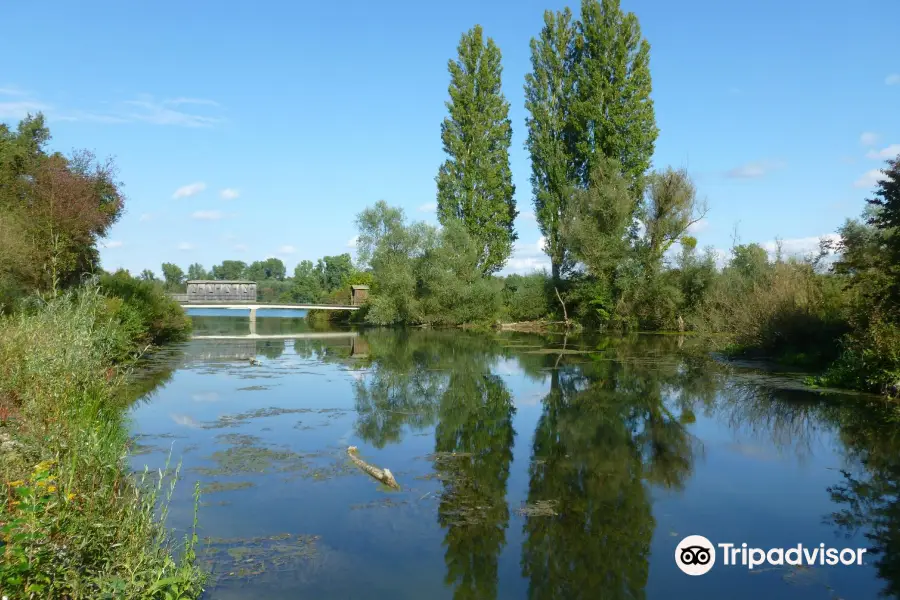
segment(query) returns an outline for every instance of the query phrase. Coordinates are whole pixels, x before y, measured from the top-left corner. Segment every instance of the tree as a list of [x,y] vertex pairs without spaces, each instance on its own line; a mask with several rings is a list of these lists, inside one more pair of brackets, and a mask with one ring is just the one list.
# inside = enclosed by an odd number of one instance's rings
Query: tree
[[166,288],[170,290],[180,289],[184,285],[185,277],[183,270],[178,266],[172,263],[163,263],[161,268],[165,282]]
[[317,270],[320,276],[322,286],[326,292],[331,292],[342,288],[347,285],[347,282],[354,270],[352,262],[351,254],[345,253],[337,256],[326,256],[319,260],[317,264]]
[[198,263],[194,263],[189,266],[187,276],[187,280],[208,280],[212,278],[211,274],[206,271],[202,265]]
[[532,169],[531,180],[536,219],[546,242],[545,250],[550,258],[552,276],[555,281],[570,265],[568,250],[560,233],[561,224],[566,208],[566,201],[575,178],[573,156],[568,147],[570,132],[570,114],[574,91],[573,57],[575,29],[570,9],[566,8],[560,12],[545,11],[543,28],[539,38],[530,41],[532,72],[526,75],[526,108],[530,115],[526,120],[528,135],[526,145],[531,157]]
[[868,205],[873,207],[868,216],[868,223],[877,228],[882,235],[887,252],[886,256],[889,266],[887,270],[891,280],[891,284],[888,291],[892,302],[895,306],[900,304],[900,283],[898,283],[900,272],[900,236],[898,228],[900,224],[900,154],[894,159],[887,161],[887,168],[883,169],[883,177],[878,181],[873,198],[867,200]]
[[644,247],[646,264],[652,274],[657,272],[665,252],[686,233],[689,227],[704,217],[706,213],[706,205],[697,203],[695,186],[685,169],[674,170],[670,167],[664,171],[651,174],[643,202],[639,212],[639,217],[644,226]]
[[45,147],[51,135],[41,114],[28,116],[20,122],[15,133],[5,126],[0,126],[0,212],[3,222],[0,228],[0,275],[4,289],[16,294],[37,291],[57,292],[60,288],[78,283],[85,272],[96,272],[99,266],[98,240],[104,237],[122,213],[124,202],[116,176],[115,164],[110,160],[100,161],[88,151],[77,151],[68,157],[58,153],[48,154]]
[[313,303],[318,302],[323,292],[319,275],[311,261],[307,260],[303,260],[295,267],[291,292],[291,297],[294,302],[303,303]]
[[649,66],[650,44],[642,38],[637,17],[632,13],[622,13],[619,0],[582,0],[580,21],[576,24],[577,32],[574,42],[573,56],[576,85],[576,96],[572,106],[570,150],[575,162],[575,170],[584,186],[589,184],[594,167],[605,156],[619,161],[635,202],[642,196],[644,174],[650,166],[658,130],[655,121],[653,102],[650,96],[652,87]]
[[156,277],[153,271],[149,269],[144,269],[141,273],[139,277],[140,280],[151,282],[156,281]]
[[212,278],[216,280],[240,280],[243,276],[248,266],[243,261],[229,260],[225,260],[221,265],[212,267]]
[[514,220],[517,214],[508,153],[512,131],[508,116],[509,104],[501,91],[501,52],[490,37],[484,43],[482,28],[478,25],[463,35],[458,47],[458,59],[448,61],[451,80],[449,88],[450,100],[447,104],[449,116],[444,119],[441,128],[443,148],[448,157],[439,170],[437,178],[438,217],[442,225],[459,218],[482,250],[479,262],[482,273],[489,274],[501,269],[512,252],[512,244],[517,238],[514,229]]
[[590,274],[600,278],[607,278],[611,276],[629,249],[627,235],[632,222],[633,204],[627,180],[620,172],[618,162],[611,158],[603,158],[595,163],[588,189],[574,191],[568,203],[562,226],[562,233],[566,245],[572,250],[573,256],[586,266]]
[[286,275],[286,268],[283,262],[277,258],[271,257],[263,261],[255,261],[247,267],[243,275],[247,279],[259,282],[269,280],[283,281]]
[[366,317],[369,322],[379,325],[414,322],[418,315],[418,302],[416,296],[416,262],[433,243],[436,233],[432,227],[419,223],[407,226],[402,209],[390,207],[383,201],[378,201],[375,206],[365,210],[357,217],[358,237],[358,255],[360,264],[371,269],[374,281],[369,310]]

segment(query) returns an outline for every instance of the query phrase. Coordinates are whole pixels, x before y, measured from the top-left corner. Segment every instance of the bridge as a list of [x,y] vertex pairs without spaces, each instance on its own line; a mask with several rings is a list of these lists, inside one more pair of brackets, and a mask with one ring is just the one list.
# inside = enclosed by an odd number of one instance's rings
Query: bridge
[[253,303],[190,303],[180,302],[182,308],[245,310],[250,310],[250,320],[255,322],[258,309],[293,310],[302,310],[355,311],[360,309],[360,306],[346,305],[329,305],[307,304],[275,304]]

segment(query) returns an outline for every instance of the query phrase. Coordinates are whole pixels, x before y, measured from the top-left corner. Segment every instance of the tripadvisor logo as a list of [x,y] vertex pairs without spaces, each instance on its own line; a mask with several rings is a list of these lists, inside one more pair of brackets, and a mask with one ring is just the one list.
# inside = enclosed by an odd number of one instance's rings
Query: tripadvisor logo
[[808,566],[863,565],[863,556],[867,550],[863,548],[826,548],[824,543],[809,548],[801,544],[788,548],[774,548],[766,549],[750,547],[746,544],[722,543],[714,544],[704,536],[691,535],[684,538],[675,549],[675,562],[681,571],[692,576],[703,575],[710,571],[717,562],[717,552],[723,566],[743,566],[750,570],[763,564],[777,566],[787,565],[798,566]]

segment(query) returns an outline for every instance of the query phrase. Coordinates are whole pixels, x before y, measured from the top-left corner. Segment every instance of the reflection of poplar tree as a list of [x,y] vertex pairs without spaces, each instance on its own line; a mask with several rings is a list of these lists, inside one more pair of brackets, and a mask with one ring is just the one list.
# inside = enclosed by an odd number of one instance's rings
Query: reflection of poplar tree
[[550,392],[544,401],[544,410],[535,432],[528,501],[532,504],[543,501],[555,502],[556,516],[533,516],[526,519],[522,561],[523,574],[530,579],[529,597],[533,599],[568,598],[643,598],[649,569],[650,542],[655,525],[645,479],[668,486],[680,486],[692,465],[692,447],[680,422],[662,402],[662,373],[645,367],[631,369],[619,362],[596,363],[591,379],[596,381],[583,390],[577,373],[562,369],[552,371]]
[[514,409],[509,392],[499,377],[478,370],[466,369],[453,372],[440,404],[440,419],[435,432],[437,453],[457,453],[451,457],[441,454],[435,465],[444,485],[438,512],[440,525],[446,528],[445,543],[446,583],[455,585],[454,598],[495,598],[497,593],[497,570],[499,554],[504,546],[509,514],[505,496],[514,439],[512,420]]

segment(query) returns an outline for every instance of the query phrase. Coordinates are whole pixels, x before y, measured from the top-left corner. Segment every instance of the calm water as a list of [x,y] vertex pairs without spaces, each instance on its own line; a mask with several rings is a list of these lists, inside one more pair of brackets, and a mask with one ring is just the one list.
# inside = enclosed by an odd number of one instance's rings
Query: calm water
[[[134,468],[164,466],[169,449],[183,471],[171,505],[170,524],[181,532],[191,523],[193,486],[198,480],[204,487],[200,517],[203,557],[216,577],[208,598],[411,598],[712,598],[853,600],[900,595],[900,448],[883,404],[860,396],[823,396],[804,391],[793,381],[688,358],[678,337],[642,336],[629,339],[522,335],[480,335],[455,331],[312,331],[303,319],[258,318],[252,338],[248,318],[194,316],[196,339],[163,355],[136,385],[143,398],[133,409]],[[744,568],[717,565],[702,578],[680,573],[673,559],[677,543],[688,534],[764,548],[803,545],[869,548],[864,566]],[[388,491],[346,459],[346,446],[357,445],[363,459],[393,471],[403,490]]]

